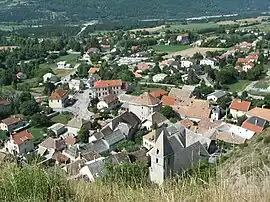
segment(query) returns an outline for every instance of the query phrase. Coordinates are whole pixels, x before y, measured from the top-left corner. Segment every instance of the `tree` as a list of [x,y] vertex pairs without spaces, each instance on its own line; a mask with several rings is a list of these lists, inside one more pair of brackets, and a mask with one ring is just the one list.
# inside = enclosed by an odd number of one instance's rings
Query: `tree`
[[34,114],[31,118],[31,125],[34,126],[39,126],[41,125],[45,127],[48,127],[50,124],[51,123],[49,118],[44,114],[36,113],[38,114]]
[[264,104],[268,107],[270,107],[270,94],[267,94],[264,99]]
[[158,62],[154,67],[152,71],[154,74],[158,74],[161,73],[161,70],[158,64]]
[[82,77],[87,77],[88,75],[89,66],[86,64],[81,64],[77,69],[77,73],[79,77],[84,78]]
[[122,151],[124,149],[128,152],[133,152],[139,150],[140,146],[141,145],[136,145],[136,143],[135,142],[126,140],[123,140],[119,142],[116,147],[118,151]]
[[167,119],[175,117],[175,112],[174,112],[172,107],[170,106],[164,106],[166,107],[162,107],[161,112]]
[[20,103],[24,103],[23,102],[31,100],[33,98],[30,92],[26,91],[25,91],[21,93],[19,97],[19,98]]
[[247,116],[245,115],[242,116],[237,118],[237,125],[240,126],[241,126],[243,122],[247,119]]
[[201,53],[197,52],[193,55],[193,57],[191,58],[198,60],[199,60],[203,59],[203,55]]
[[241,99],[245,99],[249,96],[248,95],[247,91],[243,91],[241,97]]
[[27,116],[31,116],[38,112],[42,111],[41,110],[38,104],[35,100],[30,100],[23,102],[20,107],[20,111],[23,115]]
[[88,143],[89,139],[89,131],[85,125],[81,126],[83,127],[78,131],[78,138],[81,142],[86,143]]
[[54,84],[50,82],[46,82],[44,85],[44,87],[43,94],[46,95],[51,95],[51,94],[56,88]]
[[189,70],[188,74],[187,83],[188,84],[190,85],[199,84],[200,80],[193,70]]

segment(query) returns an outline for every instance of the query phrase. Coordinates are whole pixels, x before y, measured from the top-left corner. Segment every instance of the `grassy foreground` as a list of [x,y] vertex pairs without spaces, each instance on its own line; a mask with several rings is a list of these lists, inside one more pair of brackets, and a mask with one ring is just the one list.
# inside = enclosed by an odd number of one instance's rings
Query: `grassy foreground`
[[243,201],[256,201],[265,202],[270,200],[270,170],[269,166],[270,136],[269,132],[257,136],[241,148],[236,149],[233,155],[218,166],[216,176],[209,176],[207,180],[200,178],[200,175],[193,175],[183,180],[174,180],[169,181],[161,187],[152,184],[142,185],[135,187],[126,186],[126,184],[120,180],[112,182],[99,181],[91,184],[86,182],[79,181],[67,180],[63,173],[52,169],[49,171],[43,168],[35,166],[21,169],[12,164],[5,164],[0,167],[0,201],[20,201],[24,202],[29,201],[68,201],[91,202],[101,201],[112,202],[119,201],[123,202],[138,201],[153,201],[162,202],[166,201],[170,202],[175,201],[216,201],[220,202]]

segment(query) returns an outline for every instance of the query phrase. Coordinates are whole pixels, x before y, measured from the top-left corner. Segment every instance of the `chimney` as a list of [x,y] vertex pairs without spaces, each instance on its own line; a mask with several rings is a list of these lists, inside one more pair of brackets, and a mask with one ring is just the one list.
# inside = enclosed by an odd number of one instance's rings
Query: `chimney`
[[258,119],[256,117],[255,121],[255,125],[256,127],[258,123]]
[[238,103],[241,103],[243,101],[240,99],[238,99]]

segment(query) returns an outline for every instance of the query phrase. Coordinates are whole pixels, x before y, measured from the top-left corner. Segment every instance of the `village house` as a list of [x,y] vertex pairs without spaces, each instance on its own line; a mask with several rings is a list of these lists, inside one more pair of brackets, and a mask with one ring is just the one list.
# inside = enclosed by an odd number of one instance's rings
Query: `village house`
[[133,100],[131,102],[129,105],[129,111],[133,113],[142,121],[143,121],[148,118],[149,115],[155,112],[159,112],[161,107],[161,101],[157,98],[153,97],[150,93],[146,92],[137,97]]
[[5,119],[1,120],[0,125],[0,129],[4,131],[6,131],[10,133],[15,130],[20,129],[18,128],[23,128],[27,126],[27,122],[24,118],[23,115],[13,115]]
[[161,82],[169,75],[162,73],[158,74],[157,74],[152,77],[153,82],[157,83],[160,82]]
[[93,88],[94,86],[95,81],[97,81],[101,79],[101,77],[96,73],[91,74],[93,73],[89,73],[89,74],[88,78],[86,82],[86,86],[89,88]]
[[100,99],[110,94],[118,95],[122,93],[123,89],[122,88],[123,84],[121,80],[98,80],[100,81],[95,81],[94,84],[93,88],[91,88],[91,92],[89,94],[90,97],[93,98],[97,97]]
[[48,73],[44,75],[43,78],[43,83],[49,82],[54,83],[58,82],[59,80],[59,78],[55,75],[51,73]]
[[186,34],[179,34],[176,39],[176,41],[183,43],[188,43],[189,41],[189,34],[185,33]]
[[120,112],[124,112],[129,111],[129,107],[130,103],[138,96],[135,96],[127,94],[122,94],[118,96],[119,102],[122,103]]
[[21,72],[19,72],[16,74],[16,78],[19,80],[23,80],[27,79],[27,75]]
[[256,107],[248,111],[246,115],[247,117],[251,117],[254,116],[259,117],[266,120],[270,122],[270,109],[264,108],[262,108]]
[[85,127],[89,130],[93,129],[92,128],[92,124],[89,120],[85,120],[81,118],[77,117],[75,117],[69,121],[66,126],[68,133],[69,134],[73,134],[71,135],[77,136],[78,131],[84,126]]
[[101,68],[95,67],[91,67],[88,72],[90,75],[93,74],[98,73],[100,69]]
[[49,107],[51,107],[53,109],[60,109],[64,107],[65,107],[65,103],[68,98],[67,91],[62,89],[58,89],[54,91],[49,98]]
[[206,58],[201,60],[200,61],[200,65],[207,65],[211,67],[213,69],[214,69],[216,65],[216,61],[212,59]]
[[211,93],[208,95],[207,96],[207,101],[216,103],[219,99],[223,98],[226,94],[226,92],[218,90],[214,91],[216,92]]
[[89,138],[89,143],[94,142],[103,139],[105,142],[109,147],[111,149],[113,148],[115,144],[124,139],[126,139],[130,140],[133,136],[135,132],[137,132],[140,122],[139,118],[134,114],[130,112],[124,112],[124,113],[114,118],[111,122],[106,125],[99,131],[95,133],[91,136]]
[[72,68],[71,64],[67,64],[66,61],[60,61],[58,62],[57,63],[57,68],[60,69],[68,69]]
[[68,82],[69,88],[70,89],[72,89],[78,91],[82,90],[84,87],[84,86],[83,82],[79,79],[72,79],[72,80]]
[[170,123],[170,122],[165,116],[158,112],[153,112],[155,113],[150,114],[144,122],[142,122],[142,128],[144,128],[149,131],[151,131],[155,125],[156,128],[157,127],[159,127],[163,125],[164,124],[165,124],[169,125]]
[[0,114],[6,114],[10,111],[11,107],[11,103],[9,101],[5,100],[0,100]]
[[88,49],[87,52],[88,53],[91,55],[92,54],[96,54],[100,52],[100,50],[99,49],[95,47],[92,47]]
[[183,60],[179,63],[181,63],[181,68],[188,68],[192,66],[193,66],[193,62],[192,62],[188,60]]
[[119,98],[115,95],[111,94],[109,95],[108,95],[102,98],[101,99],[97,104],[97,109],[100,110],[106,108],[110,110],[116,107],[118,99]]
[[157,130],[154,136],[151,140],[154,141],[154,145],[148,153],[150,157],[151,161],[151,165],[149,168],[150,180],[155,183],[162,184],[165,179],[173,177],[176,174],[180,173],[184,170],[189,169],[192,165],[197,163],[200,160],[209,158],[209,154],[208,150],[212,141],[208,138],[198,135],[187,129],[179,123],[177,123],[166,128],[164,127]]
[[251,139],[255,133],[255,132],[245,128],[231,124],[226,123],[222,123],[221,125],[210,130],[206,133],[203,134],[204,136],[209,138],[212,140],[219,140],[227,143],[239,145],[239,144],[243,144],[246,140]]
[[59,136],[67,131],[67,129],[64,124],[60,123],[56,123],[51,126],[46,129],[49,130],[53,131],[56,136],[59,137]]
[[14,134],[12,134],[10,135],[10,139],[5,143],[5,149],[10,153],[14,155],[23,155],[34,150],[33,136],[32,135],[29,131],[25,130]]
[[247,120],[246,119],[243,123],[241,127],[245,128],[246,129],[250,130],[256,133],[260,133],[261,132],[267,127],[269,122],[266,120],[262,118],[255,116],[251,116],[253,117],[249,117]]
[[60,138],[55,138],[49,137],[46,139],[38,145],[38,148],[37,153],[41,156],[45,157],[47,159],[52,159],[54,154],[58,152],[62,152],[66,147],[65,141]]
[[244,114],[245,116],[248,111],[250,107],[251,103],[251,102],[246,101],[239,99],[234,99],[231,104],[229,108],[230,108],[230,112],[233,117],[233,118],[237,118],[243,116]]

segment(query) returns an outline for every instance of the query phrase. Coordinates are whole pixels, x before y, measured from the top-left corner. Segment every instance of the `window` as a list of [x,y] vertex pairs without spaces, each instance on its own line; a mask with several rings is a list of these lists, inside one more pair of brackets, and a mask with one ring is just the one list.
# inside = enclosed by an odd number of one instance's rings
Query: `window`
[[159,154],[159,150],[157,148],[156,154]]
[[158,163],[158,158],[156,158],[156,163]]

